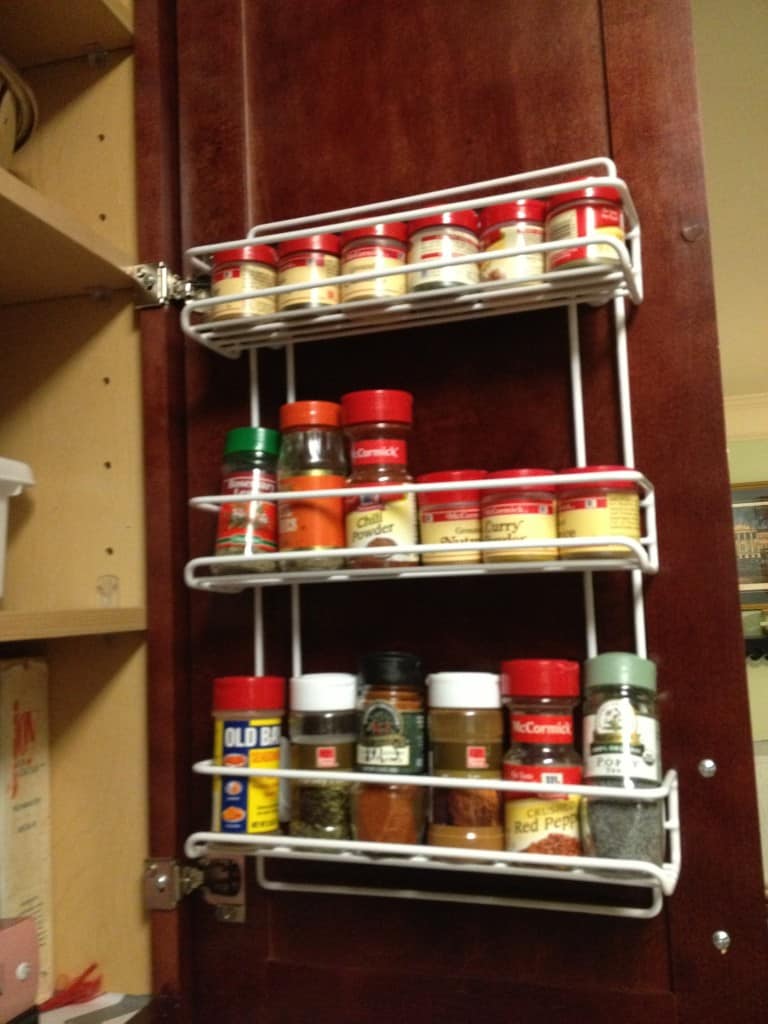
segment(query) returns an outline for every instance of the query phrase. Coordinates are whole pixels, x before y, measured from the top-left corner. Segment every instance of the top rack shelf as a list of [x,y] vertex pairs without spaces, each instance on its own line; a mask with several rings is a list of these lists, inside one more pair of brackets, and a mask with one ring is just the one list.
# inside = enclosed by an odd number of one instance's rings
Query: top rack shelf
[[[637,213],[626,182],[616,176],[615,164],[607,158],[596,158],[525,173],[311,216],[255,226],[245,239],[193,247],[187,251],[188,272],[197,277],[209,275],[214,254],[251,244],[273,244],[318,232],[337,233],[377,223],[410,220],[444,212],[473,209],[524,199],[548,200],[574,190],[574,183],[613,188],[621,195],[625,224],[625,240],[593,234],[509,250],[497,250],[450,260],[430,260],[430,268],[456,266],[529,253],[547,253],[580,244],[600,244],[615,249],[616,259],[606,264],[554,270],[528,277],[414,292],[395,298],[344,302],[318,310],[290,310],[272,314],[214,321],[210,318],[215,305],[306,289],[306,284],[282,286],[187,302],[182,312],[182,327],[189,337],[225,357],[234,358],[251,349],[380,332],[576,304],[601,305],[618,298],[628,298],[636,304],[642,301],[641,237]],[[339,276],[325,281],[325,285],[339,285],[380,275],[369,273]],[[404,265],[391,272],[400,274],[423,269],[423,265]]]

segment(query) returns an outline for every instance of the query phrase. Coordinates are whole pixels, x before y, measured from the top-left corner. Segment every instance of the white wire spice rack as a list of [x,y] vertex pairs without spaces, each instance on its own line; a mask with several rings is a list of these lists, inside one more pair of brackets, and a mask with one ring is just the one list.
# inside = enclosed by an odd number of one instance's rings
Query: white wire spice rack
[[[251,394],[251,424],[260,424],[258,351],[263,347],[284,348],[286,363],[286,402],[297,400],[295,344],[557,307],[566,311],[575,467],[589,464],[583,405],[579,305],[610,305],[613,319],[623,465],[635,467],[627,344],[626,300],[638,304],[643,298],[640,225],[631,195],[611,160],[601,157],[454,188],[254,227],[245,239],[194,247],[187,252],[188,269],[194,274],[209,274],[214,253],[251,244],[271,244],[317,232],[339,232],[376,223],[414,219],[449,210],[474,209],[525,198],[547,199],[573,190],[575,179],[619,190],[626,222],[625,242],[598,235],[450,260],[430,260],[430,269],[595,243],[615,249],[618,261],[604,266],[562,269],[528,278],[410,293],[395,300],[356,301],[318,310],[303,310],[217,321],[209,319],[215,305],[308,288],[305,283],[188,302],[182,312],[182,328],[192,340],[229,359],[248,351]],[[186,853],[193,858],[219,850],[253,854],[263,887],[468,902],[485,902],[631,917],[653,917],[675,887],[680,869],[677,775],[668,771],[661,786],[645,790],[527,784],[536,791],[569,792],[622,801],[664,801],[668,859],[662,866],[636,861],[483,851],[437,847],[198,832],[187,839]],[[192,589],[221,593],[254,592],[254,673],[264,674],[263,588],[280,585],[291,587],[292,675],[302,674],[300,586],[305,583],[482,576],[515,573],[582,573],[584,594],[586,655],[592,658],[599,650],[593,586],[594,572],[625,571],[631,580],[636,653],[647,657],[643,578],[659,570],[654,486],[635,468],[609,473],[480,480],[471,485],[479,489],[614,480],[635,481],[641,496],[643,535],[639,540],[627,537],[568,538],[545,542],[561,552],[570,547],[610,545],[624,549],[615,557],[413,566],[394,568],[250,572],[232,573],[237,564],[328,558],[329,551],[195,558],[185,568],[185,580]],[[329,862],[368,869],[419,869],[446,880],[446,891],[409,887],[279,880],[269,870],[280,860],[302,865]],[[516,882],[560,882],[570,888],[615,887],[616,900],[551,899],[544,894],[459,893],[459,880],[469,876]],[[391,783],[393,777],[337,773],[219,768],[208,761],[194,765],[204,775],[255,775]],[[479,542],[451,545],[411,545],[388,548],[387,554],[471,549],[477,551],[542,547],[542,540]],[[526,783],[397,776],[397,781],[416,785],[525,790]],[[363,494],[363,487],[237,496],[237,503]],[[381,494],[450,490],[456,483],[377,486]],[[216,495],[191,498],[192,507],[214,514],[236,496]],[[376,274],[342,275],[323,284],[367,280]],[[360,556],[360,549],[340,548],[336,556]],[[424,268],[419,264],[390,271],[399,275]],[[638,891],[648,899],[638,904]]]

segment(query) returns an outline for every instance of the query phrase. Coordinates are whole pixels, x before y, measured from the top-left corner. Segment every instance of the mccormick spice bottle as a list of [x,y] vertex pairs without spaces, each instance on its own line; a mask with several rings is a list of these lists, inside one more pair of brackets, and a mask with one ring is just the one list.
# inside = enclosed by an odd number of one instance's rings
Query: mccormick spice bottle
[[392,785],[360,783],[356,786],[353,797],[356,838],[367,841],[415,844],[421,842],[424,826],[426,788],[418,786],[396,784],[397,775],[424,773],[425,767],[425,689],[419,660],[415,655],[398,652],[384,652],[366,655],[362,661],[359,730],[356,761],[358,771],[393,775]]
[[429,267],[432,260],[459,259],[477,254],[479,250],[479,242],[477,234],[478,218],[473,210],[461,210],[423,217],[408,224],[409,241],[408,264],[423,264],[423,268],[408,274],[408,290],[413,291],[477,284],[479,279],[478,262],[468,262],[439,268]]
[[[623,243],[625,238],[623,210],[620,193],[614,188],[575,182],[576,190],[552,197],[546,218],[545,237],[547,242],[561,242],[586,236],[597,236],[610,237]],[[619,252],[610,244],[591,243],[565,246],[547,253],[547,270],[569,269],[582,266],[614,264],[620,261]]]
[[339,240],[335,234],[316,234],[310,236],[282,241],[278,246],[278,285],[305,286],[308,287],[278,294],[278,307],[280,311],[321,308],[338,304],[339,300],[338,286],[325,284],[327,280],[339,276]]
[[[343,487],[346,479],[346,462],[343,436],[340,426],[340,406],[336,403],[321,401],[301,401],[282,405],[280,412],[280,425],[283,436],[278,465],[278,486],[281,491],[306,490]],[[279,512],[279,545],[281,551],[314,551],[344,547],[344,524],[343,501],[340,497],[281,501]],[[282,567],[287,570],[330,570],[342,566],[343,558],[330,556],[326,557],[287,560]]]
[[245,298],[239,297],[241,293],[273,288],[276,283],[276,254],[272,246],[250,245],[234,249],[216,252],[213,256],[211,275],[211,296],[218,298],[233,296],[233,301],[216,304],[210,308],[210,317],[214,320],[253,316],[268,315],[275,312],[276,304],[274,294]]
[[[426,492],[418,494],[420,540],[422,544],[455,543],[464,543],[481,540],[480,498],[479,490],[468,484],[457,490]],[[423,564],[447,564],[476,563],[481,561],[480,551],[476,549],[444,552],[426,552],[421,555]],[[486,478],[486,471],[472,469],[434,472],[417,477],[417,483],[455,482],[460,483]]]
[[[511,745],[504,759],[503,776],[506,780],[537,783],[580,784],[582,780],[581,758],[574,747],[573,708],[579,697],[579,666],[577,662],[558,660],[519,660],[506,661],[502,665],[503,689],[508,693],[511,703],[510,729]],[[577,856],[581,851],[579,828],[579,796],[566,794],[532,793],[505,793],[505,844],[509,851]]]
[[[378,484],[401,484],[412,480],[407,468],[407,437],[412,421],[412,395],[406,391],[378,389],[348,393],[342,397],[342,419],[350,446],[351,473],[348,485],[374,488]],[[386,555],[386,548],[396,545],[413,545],[417,544],[416,504],[414,494],[394,495],[381,495],[373,491],[369,494],[345,498],[346,546],[365,550],[367,554],[348,559],[348,564],[355,568],[372,568],[418,564],[418,554]]]
[[[399,222],[388,222],[355,229],[345,232],[341,237],[341,275],[377,272],[380,276],[384,271],[392,271],[404,265],[406,257],[406,225]],[[373,299],[387,299],[403,295],[406,289],[406,277],[401,274],[386,273],[385,275],[346,283],[341,285],[341,297],[343,302]]]
[[[482,541],[556,540],[555,485],[538,484],[483,490],[481,498],[482,520]],[[483,552],[483,562],[498,562],[555,560],[558,556],[557,547],[534,547],[487,550]],[[520,478],[553,475],[553,470],[533,468],[501,470],[489,473],[487,479],[502,478]]]
[[[640,502],[637,485],[634,481],[599,480],[590,482],[563,484],[558,487],[558,535],[562,538],[618,537],[622,536],[637,540],[641,537]],[[561,558],[615,558],[628,557],[631,553],[627,547],[619,544],[588,544],[560,549]],[[595,465],[565,469],[563,473],[573,474],[625,470],[630,467],[614,465]]]
[[[547,203],[532,198],[493,206],[483,209],[480,214],[482,250],[490,254],[501,251],[522,249],[542,244]],[[540,251],[494,258],[480,264],[480,276],[483,281],[511,281],[536,277],[544,271],[544,255]]]
[[[430,744],[430,775],[467,778],[501,779],[503,728],[498,675],[480,672],[442,672],[428,676],[429,700],[428,729]],[[504,849],[501,792],[490,789],[435,788],[432,794],[428,842],[435,845],[500,850]]]

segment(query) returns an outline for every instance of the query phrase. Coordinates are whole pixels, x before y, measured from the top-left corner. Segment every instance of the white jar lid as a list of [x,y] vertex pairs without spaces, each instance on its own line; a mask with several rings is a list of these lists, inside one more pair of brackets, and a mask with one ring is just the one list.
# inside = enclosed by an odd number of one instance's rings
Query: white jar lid
[[353,710],[356,706],[357,676],[349,673],[309,673],[290,679],[290,710],[301,711],[324,711]]
[[477,672],[440,672],[429,675],[426,680],[429,694],[429,706],[433,708],[501,708],[499,676],[493,673]]

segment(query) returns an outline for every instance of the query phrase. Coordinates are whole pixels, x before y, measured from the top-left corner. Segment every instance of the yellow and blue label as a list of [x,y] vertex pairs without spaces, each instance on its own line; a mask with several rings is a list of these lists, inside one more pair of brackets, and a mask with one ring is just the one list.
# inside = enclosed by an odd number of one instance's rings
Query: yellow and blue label
[[[257,834],[277,831],[279,827],[278,804],[279,779],[267,777],[215,776],[213,790],[213,830],[230,833]],[[214,734],[214,764],[242,768],[280,768],[281,719],[277,717],[246,719],[216,719]]]

